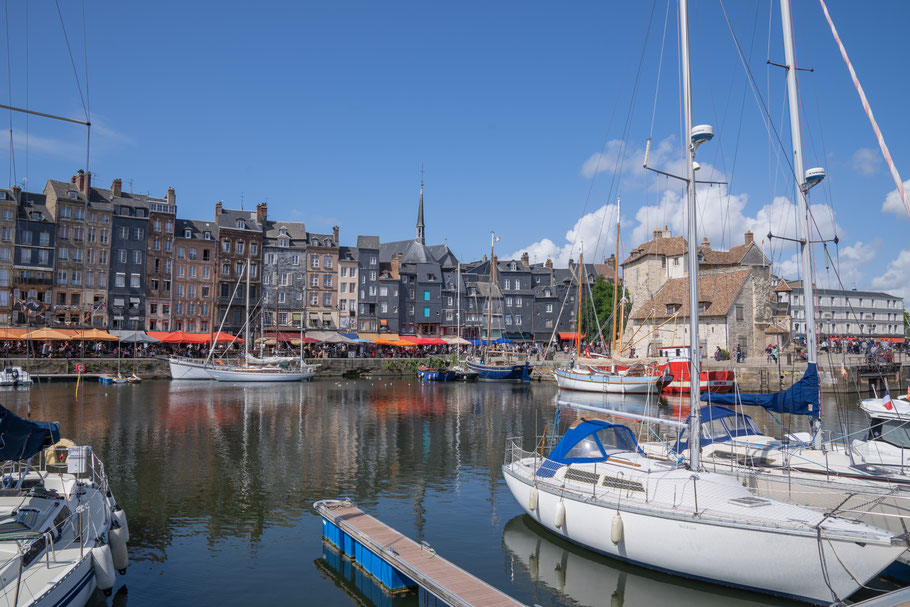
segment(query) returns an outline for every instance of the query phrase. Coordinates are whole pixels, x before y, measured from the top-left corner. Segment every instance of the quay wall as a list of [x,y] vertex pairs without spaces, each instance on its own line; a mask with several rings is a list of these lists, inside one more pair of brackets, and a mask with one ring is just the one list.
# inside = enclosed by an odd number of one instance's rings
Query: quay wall
[[[318,358],[306,360],[311,363],[320,365],[316,377],[333,378],[356,377],[412,378],[420,362],[433,364],[434,359],[394,358]],[[752,363],[738,364],[709,361],[703,364],[703,370],[735,369],[740,390],[755,392],[777,391],[788,387],[801,378],[806,368],[805,364],[796,364],[779,367],[773,365]],[[85,363],[87,376],[116,373],[117,358],[95,358],[77,359],[40,358],[36,359],[10,358],[0,361],[2,366],[19,365],[34,375],[50,379],[75,379],[77,363]],[[843,378],[840,366],[829,366],[822,364],[819,368],[823,390],[847,393],[870,390],[870,379],[876,380],[877,389],[882,390],[881,378],[871,378],[857,365],[845,366],[848,376]],[[136,373],[144,379],[166,379],[170,377],[167,360],[162,358],[145,358],[136,360]],[[902,393],[910,381],[910,362],[898,367],[900,371],[884,376],[891,393]],[[531,380],[554,382],[552,370],[566,363],[564,361],[533,361],[534,369]],[[119,364],[124,375],[133,372],[132,359],[122,359]]]

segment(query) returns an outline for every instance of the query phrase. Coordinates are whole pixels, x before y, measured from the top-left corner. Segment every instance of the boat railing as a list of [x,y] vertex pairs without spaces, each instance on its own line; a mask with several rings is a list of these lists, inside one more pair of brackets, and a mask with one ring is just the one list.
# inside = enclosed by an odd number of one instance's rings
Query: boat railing
[[[0,572],[6,572],[12,567],[17,568],[15,595],[13,607],[19,604],[19,600],[23,590],[30,594],[32,602],[36,597],[34,591],[23,583],[23,574],[32,561],[25,563],[26,556],[31,552],[40,553],[43,549],[45,565],[48,569],[53,565],[64,564],[74,564],[76,560],[58,560],[58,552],[74,546],[78,541],[80,551],[79,560],[85,557],[87,542],[101,535],[101,530],[97,529],[89,513],[89,504],[82,504],[63,521],[55,521],[54,527],[27,541],[19,541],[17,553],[0,566]],[[4,586],[12,580],[7,581],[4,574],[0,573],[0,581]],[[61,541],[68,526],[71,531],[66,540]],[[44,590],[44,585],[39,591]]]

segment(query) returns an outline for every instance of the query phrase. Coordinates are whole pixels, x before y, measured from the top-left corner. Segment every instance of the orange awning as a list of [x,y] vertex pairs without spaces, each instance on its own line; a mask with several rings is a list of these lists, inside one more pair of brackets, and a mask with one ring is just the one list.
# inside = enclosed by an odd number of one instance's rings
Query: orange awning
[[[578,332],[559,332],[558,335],[561,340],[577,340]],[[582,333],[581,338],[583,339],[587,335]]]
[[23,328],[2,328],[0,331],[0,340],[19,340],[24,339],[25,335],[31,330]]
[[57,330],[46,328],[42,328],[30,332],[25,335],[23,339],[32,340],[67,340],[72,339],[72,336]]

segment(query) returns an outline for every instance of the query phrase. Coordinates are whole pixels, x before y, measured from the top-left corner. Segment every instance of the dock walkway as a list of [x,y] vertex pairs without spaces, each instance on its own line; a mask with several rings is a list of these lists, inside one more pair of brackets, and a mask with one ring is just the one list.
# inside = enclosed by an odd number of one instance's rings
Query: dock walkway
[[[444,603],[453,607],[527,607],[516,600],[438,555],[427,545],[418,543],[364,512],[349,502],[327,500],[315,503],[317,511],[327,523],[335,526],[399,572]],[[348,555],[349,549],[344,546],[337,546]],[[331,542],[332,538],[328,534],[324,534]]]

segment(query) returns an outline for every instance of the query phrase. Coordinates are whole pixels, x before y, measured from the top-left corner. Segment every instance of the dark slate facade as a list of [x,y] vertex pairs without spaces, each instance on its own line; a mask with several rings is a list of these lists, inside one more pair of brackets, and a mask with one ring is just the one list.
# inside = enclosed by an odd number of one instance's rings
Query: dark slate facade
[[18,217],[14,252],[12,284],[13,288],[11,322],[18,325],[40,325],[47,324],[46,313],[52,304],[56,237],[56,225],[44,203],[45,195],[19,191]]
[[148,248],[149,210],[147,201],[135,199],[114,198],[113,203],[110,266],[108,285],[108,306],[111,329],[142,330],[145,326],[147,279],[146,265]]
[[358,331],[363,332],[374,333],[379,331],[378,311],[379,303],[378,295],[380,284],[379,279],[380,267],[379,263],[380,241],[378,236],[368,236],[360,235],[357,240],[359,279],[358,308]]

